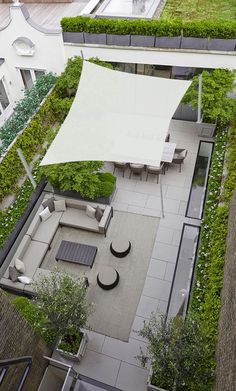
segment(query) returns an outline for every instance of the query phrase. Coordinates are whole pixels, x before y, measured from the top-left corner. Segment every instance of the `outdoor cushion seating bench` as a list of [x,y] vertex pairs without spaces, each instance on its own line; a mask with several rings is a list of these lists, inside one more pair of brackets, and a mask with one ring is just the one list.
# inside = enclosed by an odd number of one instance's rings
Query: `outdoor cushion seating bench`
[[[13,282],[9,277],[9,266],[14,266],[16,257],[24,263],[25,269],[24,275],[25,275],[34,281],[39,275],[38,269],[44,271],[40,267],[45,256],[50,246],[54,236],[59,226],[64,226],[86,230],[106,235],[107,230],[111,219],[113,215],[113,208],[108,205],[99,205],[103,213],[101,220],[98,222],[95,218],[91,218],[86,215],[86,209],[88,202],[64,197],[53,195],[55,201],[65,200],[66,210],[64,211],[53,211],[50,217],[44,222],[38,214],[44,210],[42,203],[41,203],[26,233],[11,260],[9,265],[0,281],[0,286],[6,289],[22,293],[32,293],[31,285],[26,284],[19,282]],[[45,196],[44,201],[52,196],[51,194]],[[96,209],[97,204],[91,203],[89,202]]]

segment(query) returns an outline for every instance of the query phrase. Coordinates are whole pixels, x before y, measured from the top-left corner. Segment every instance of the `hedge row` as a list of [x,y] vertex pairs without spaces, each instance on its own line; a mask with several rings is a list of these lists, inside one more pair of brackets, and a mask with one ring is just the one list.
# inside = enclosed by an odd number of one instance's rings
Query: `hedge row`
[[92,18],[79,16],[77,17],[66,17],[61,20],[61,25],[64,32],[73,32],[102,33],[122,35],[128,34],[152,36],[179,36],[181,35],[185,37],[220,38],[225,39],[236,38],[236,21],[221,20],[203,21],[192,21],[190,22],[179,19],[167,20],[146,20],[112,19]]

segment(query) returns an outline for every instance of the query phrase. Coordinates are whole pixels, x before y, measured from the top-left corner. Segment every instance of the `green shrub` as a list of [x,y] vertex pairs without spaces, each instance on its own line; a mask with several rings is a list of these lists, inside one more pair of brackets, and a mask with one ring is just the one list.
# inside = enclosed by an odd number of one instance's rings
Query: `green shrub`
[[93,18],[95,19],[79,16],[75,17],[66,17],[61,20],[61,25],[64,32],[79,32],[96,33],[119,34],[123,35],[128,34],[158,36],[178,36],[182,35],[186,37],[225,38],[223,39],[236,38],[236,21],[221,20],[203,21],[194,20],[190,22],[179,19],[171,19],[166,20],[162,19],[154,20],[146,20],[138,19],[134,20],[124,19],[113,19]]
[[107,173],[100,173],[98,174],[99,176],[100,181],[103,182],[110,182],[114,184],[115,184],[116,180],[116,177],[112,174],[109,172],[105,172]]
[[107,181],[103,181],[105,182],[100,182],[99,192],[99,196],[102,197],[102,196],[107,197],[108,197],[113,194],[114,188],[114,183]]
[[47,330],[46,327],[46,319],[43,315],[43,314],[35,305],[32,301],[25,297],[20,296],[12,300],[12,304],[18,309],[21,314],[27,321],[31,326],[35,332],[39,335],[51,346],[54,344],[55,340],[55,334],[52,332]]

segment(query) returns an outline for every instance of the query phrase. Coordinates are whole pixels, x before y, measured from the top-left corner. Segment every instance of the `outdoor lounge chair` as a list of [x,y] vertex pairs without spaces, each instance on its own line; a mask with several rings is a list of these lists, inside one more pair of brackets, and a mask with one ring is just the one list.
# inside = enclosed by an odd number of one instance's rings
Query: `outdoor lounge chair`
[[185,157],[186,159],[187,153],[188,151],[185,149],[176,148],[175,151],[174,156],[172,162],[172,163],[177,164],[179,164],[179,172],[181,172],[181,165],[183,164]]
[[129,164],[130,168],[130,173],[129,178],[131,178],[132,174],[140,175],[140,180],[142,180],[142,173],[144,169],[144,165],[142,164],[131,163]]
[[147,171],[146,181],[147,181],[149,174],[156,175],[157,177],[157,184],[159,180],[159,176],[162,172],[163,174],[164,167],[164,163],[160,163],[162,164],[158,167],[159,166],[154,166],[148,165],[146,169]]
[[113,162],[114,166],[113,173],[114,174],[116,169],[118,168],[118,169],[122,170],[123,174],[123,178],[124,176],[124,174],[127,167],[127,163],[123,162]]

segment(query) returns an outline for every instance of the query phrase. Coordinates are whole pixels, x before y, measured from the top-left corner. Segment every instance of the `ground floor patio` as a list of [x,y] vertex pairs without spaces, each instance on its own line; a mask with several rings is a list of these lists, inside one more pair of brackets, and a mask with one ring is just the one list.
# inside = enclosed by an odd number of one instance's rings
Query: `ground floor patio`
[[[140,348],[145,349],[146,343],[137,333],[143,326],[144,321],[148,320],[152,312],[159,314],[165,313],[167,308],[180,241],[183,223],[199,225],[199,220],[191,219],[185,216],[186,210],[199,143],[198,126],[193,123],[173,120],[170,125],[170,136],[171,142],[176,143],[177,147],[189,150],[180,173],[177,165],[170,166],[166,174],[162,176],[162,183],[164,199],[164,209],[165,217],[161,219],[160,185],[156,183],[156,176],[149,176],[147,182],[145,175],[142,181],[134,176],[130,180],[128,170],[124,177],[120,171],[116,170],[117,182],[117,188],[112,203],[115,212],[131,213],[141,216],[151,216],[157,218],[158,223],[149,262],[143,283],[139,284],[143,287],[137,305],[133,303],[130,308],[131,313],[135,309],[127,342],[121,339],[111,337],[107,332],[101,332],[88,331],[89,339],[87,351],[80,364],[74,364],[74,369],[83,375],[125,391],[145,391],[148,377],[148,370],[141,367],[136,357],[140,352]],[[107,163],[106,169],[113,171],[113,166]],[[147,229],[144,225],[143,232],[144,239],[147,234]],[[116,310],[114,300],[114,307],[111,303],[111,313]],[[55,358],[59,358],[55,352]]]

